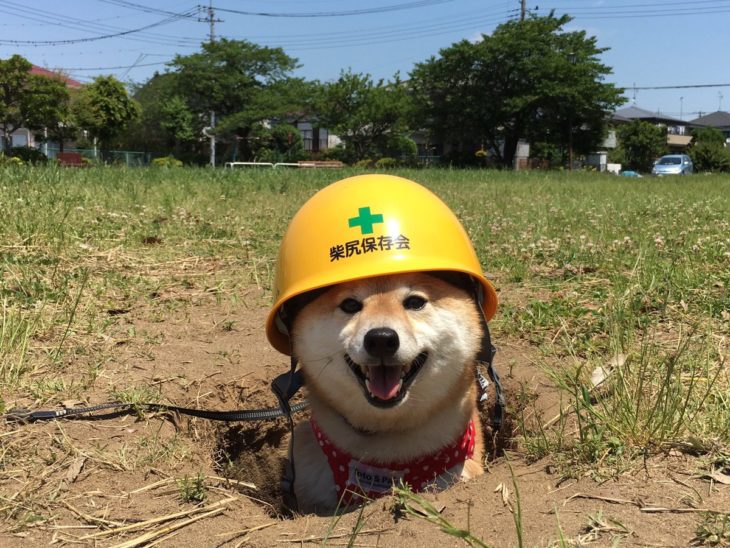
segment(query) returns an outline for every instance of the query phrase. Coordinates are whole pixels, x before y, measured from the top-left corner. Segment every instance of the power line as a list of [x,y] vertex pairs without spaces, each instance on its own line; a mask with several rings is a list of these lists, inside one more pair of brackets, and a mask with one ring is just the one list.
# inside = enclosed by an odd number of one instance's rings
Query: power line
[[538,8],[543,12],[560,10],[576,18],[587,19],[615,19],[636,18],[648,16],[657,17],[667,17],[701,15],[730,12],[730,0],[695,0],[689,8],[686,2],[675,2],[649,3],[615,6],[608,10],[605,6],[555,6],[548,8]]
[[[54,69],[64,72],[96,71],[117,70],[128,69],[140,67],[145,67],[165,65],[171,61],[164,61],[162,62],[154,62],[148,63],[117,66],[97,67],[62,67]],[[148,54],[141,54],[145,56]]]
[[134,29],[125,30],[109,34],[74,39],[52,40],[16,40],[0,39],[0,44],[15,45],[45,46],[73,44],[89,42],[125,36],[174,22],[182,18],[188,17],[191,13],[180,13],[148,25]]
[[506,21],[510,17],[509,13],[479,17],[465,17],[447,22],[443,21],[406,27],[393,27],[389,30],[380,30],[357,33],[349,33],[345,32],[325,37],[303,37],[289,41],[278,39],[269,43],[274,43],[288,50],[297,51],[334,47],[353,47],[375,43],[389,43],[405,41],[417,38],[442,35],[450,33],[484,27],[488,25]]
[[[108,4],[126,8],[147,13],[159,14],[164,15],[175,15],[175,12],[171,12],[169,11],[142,5],[124,0],[97,0],[97,1]],[[190,17],[193,18],[192,14]]]
[[[669,0],[668,1],[658,2],[641,3],[631,2],[627,4],[613,3],[612,2],[610,12],[617,11],[628,8],[632,10],[638,8],[653,7],[672,8],[675,6],[686,6],[688,2],[677,0],[673,1]],[[575,11],[605,11],[607,6],[561,6],[552,6],[546,9],[556,9]],[[729,4],[730,0],[694,0],[691,5],[696,6],[702,4]]]
[[258,12],[228,9],[222,8],[215,8],[219,11],[236,14],[254,16],[289,18],[309,18],[350,16],[382,13],[416,8],[452,2],[454,0],[415,0],[415,1],[399,4],[374,8],[366,8],[354,10],[321,12],[300,12],[296,13],[282,12]]
[[[125,29],[104,24],[99,24],[92,21],[87,21],[44,10],[31,9],[19,4],[8,1],[0,1],[0,7],[4,8],[1,12],[25,19],[75,30],[81,30],[87,32],[112,34],[125,31]],[[140,33],[136,35],[125,35],[120,38],[147,43],[161,45],[186,46],[185,39],[152,33]],[[180,14],[182,19],[197,12],[197,6]],[[195,45],[200,43],[196,38]]]
[[657,90],[680,89],[705,88],[730,87],[730,83],[726,83],[722,84],[698,84],[678,85],[656,86],[625,86],[624,89],[629,89],[638,91],[643,90]]

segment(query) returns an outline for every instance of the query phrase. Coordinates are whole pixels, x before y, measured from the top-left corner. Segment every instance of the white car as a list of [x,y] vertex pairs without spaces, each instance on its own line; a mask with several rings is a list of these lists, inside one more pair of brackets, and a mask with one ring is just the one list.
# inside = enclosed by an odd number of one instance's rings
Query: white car
[[663,156],[653,163],[652,175],[658,176],[667,175],[685,175],[693,173],[693,163],[690,157],[684,154],[674,154]]

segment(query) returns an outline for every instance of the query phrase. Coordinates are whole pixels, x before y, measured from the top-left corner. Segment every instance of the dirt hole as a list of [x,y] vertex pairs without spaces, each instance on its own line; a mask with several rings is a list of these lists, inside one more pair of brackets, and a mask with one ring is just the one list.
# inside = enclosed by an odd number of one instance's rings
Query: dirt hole
[[[270,515],[278,517],[290,515],[290,511],[284,506],[281,482],[285,464],[290,435],[287,423],[283,418],[275,421],[267,421],[220,428],[217,433],[217,452],[216,459],[221,475],[237,481],[253,483],[258,489],[250,494],[257,499]],[[303,417],[297,417],[300,421]]]
[[[216,460],[220,474],[234,480],[253,483],[258,489],[250,494],[258,500],[269,514],[276,517],[292,517],[292,511],[284,505],[281,481],[286,463],[290,434],[286,419],[239,424],[234,426],[225,426],[218,429],[216,435]],[[480,417],[483,428],[486,460],[490,461],[502,456],[504,451],[513,447],[514,422],[508,405],[504,412],[502,425],[499,430],[494,430],[493,423],[495,398],[490,393],[490,400],[484,405],[480,405]],[[310,420],[307,414],[295,416],[295,422]],[[510,402],[511,390],[505,389],[505,399]]]

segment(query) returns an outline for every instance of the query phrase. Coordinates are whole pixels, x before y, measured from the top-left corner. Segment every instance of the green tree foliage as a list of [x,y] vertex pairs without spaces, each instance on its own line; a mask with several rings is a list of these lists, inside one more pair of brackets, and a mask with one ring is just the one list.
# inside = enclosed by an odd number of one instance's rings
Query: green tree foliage
[[399,138],[407,131],[412,110],[410,98],[405,87],[396,76],[393,82],[378,81],[374,82],[369,75],[358,74],[348,71],[342,73],[337,81],[323,85],[318,96],[315,109],[319,123],[339,136],[345,144],[345,150],[352,161],[383,156],[391,148],[398,145]]
[[258,151],[257,133],[263,121],[277,122],[301,111],[311,93],[309,84],[300,79],[290,77],[289,73],[297,67],[297,60],[290,57],[280,48],[264,47],[245,41],[223,39],[212,43],[204,43],[199,52],[185,56],[177,55],[170,64],[170,72],[158,74],[135,91],[135,98],[142,104],[143,113],[138,123],[126,135],[126,140],[136,148],[166,153],[173,147],[176,156],[192,160],[202,160],[208,149],[208,141],[203,134],[204,128],[210,127],[210,112],[215,112],[217,141],[229,144],[229,156],[241,159],[252,159]]
[[5,151],[10,149],[10,136],[17,128],[24,127],[34,131],[46,128],[52,131],[61,124],[68,123],[70,95],[65,84],[61,79],[31,74],[32,64],[19,55],[14,55],[6,60],[0,60],[0,122],[3,126],[3,139]]
[[695,171],[716,172],[730,172],[730,149],[725,147],[725,138],[722,132],[716,128],[697,128],[692,131],[693,138],[689,153],[693,160]]
[[588,152],[598,144],[604,135],[606,115],[624,102],[621,89],[602,81],[612,71],[598,59],[606,48],[598,48],[595,37],[588,37],[584,31],[566,32],[562,28],[572,19],[568,16],[556,17],[550,15],[502,24],[490,35],[483,35],[479,42],[462,41],[440,51],[439,55],[417,65],[412,72],[410,83],[418,106],[421,124],[429,129],[458,155],[473,159],[475,151],[486,146],[502,165],[511,167],[519,138],[557,146],[566,160],[573,152]]
[[248,147],[252,154],[252,159],[264,162],[294,162],[305,158],[301,134],[296,127],[288,124],[278,124],[271,128],[259,124],[251,129]]
[[639,120],[634,120],[619,127],[617,133],[624,166],[637,171],[649,171],[654,160],[665,153],[667,149],[667,139],[666,128]]
[[73,105],[78,125],[100,141],[102,149],[108,149],[112,139],[118,135],[124,128],[139,116],[140,108],[137,102],[129,96],[126,89],[122,83],[112,76],[99,76],[90,84],[83,87],[80,93],[78,101]]
[[297,65],[296,59],[290,57],[280,48],[264,47],[245,41],[223,39],[215,42],[203,44],[201,52],[186,56],[176,56],[170,65],[177,74],[178,91],[183,91],[189,108],[194,112],[202,114],[215,111],[220,119],[242,111],[252,104],[261,102],[260,93],[273,83],[283,80]]

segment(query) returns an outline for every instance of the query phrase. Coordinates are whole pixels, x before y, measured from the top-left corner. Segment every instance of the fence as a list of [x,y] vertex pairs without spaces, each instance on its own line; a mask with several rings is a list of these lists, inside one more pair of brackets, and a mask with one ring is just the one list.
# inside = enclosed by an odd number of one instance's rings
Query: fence
[[[118,150],[102,151],[98,149],[84,149],[72,147],[64,147],[64,152],[75,152],[80,154],[91,161],[109,164],[125,165],[131,167],[137,167],[149,165],[151,158],[149,153],[133,151],[122,151]],[[55,158],[60,151],[59,147],[46,147],[40,146],[40,150],[50,158]]]

